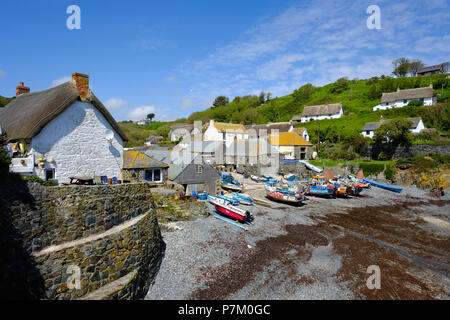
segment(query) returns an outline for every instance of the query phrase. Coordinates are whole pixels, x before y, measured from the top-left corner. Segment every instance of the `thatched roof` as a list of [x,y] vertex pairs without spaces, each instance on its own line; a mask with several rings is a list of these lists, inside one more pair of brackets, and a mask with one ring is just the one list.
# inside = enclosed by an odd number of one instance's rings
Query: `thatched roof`
[[342,104],[341,103],[337,103],[335,104],[316,105],[314,106],[305,106],[302,113],[302,117],[308,116],[329,115],[336,114],[340,112],[342,108]]
[[429,98],[433,97],[433,89],[431,84],[429,87],[416,88],[414,89],[398,90],[395,92],[387,93],[383,93],[381,99],[381,103],[388,103],[397,101],[401,100],[405,100],[425,98]]
[[[20,95],[6,106],[0,110],[0,123],[3,133],[7,133],[7,141],[10,142],[21,140],[29,141],[35,136],[52,120],[64,111],[75,102],[81,99],[76,86],[72,80],[57,86],[49,89]],[[127,136],[106,108],[91,91],[86,101],[95,106],[124,141],[128,141]]]

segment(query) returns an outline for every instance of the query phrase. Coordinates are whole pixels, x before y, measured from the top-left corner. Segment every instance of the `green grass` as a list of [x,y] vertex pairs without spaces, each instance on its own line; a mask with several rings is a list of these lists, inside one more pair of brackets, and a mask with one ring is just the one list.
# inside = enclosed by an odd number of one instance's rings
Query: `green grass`
[[315,166],[322,167],[323,165],[326,167],[336,167],[341,165],[345,165],[347,164],[352,165],[359,164],[357,165],[366,164],[387,165],[393,165],[394,161],[390,160],[386,161],[374,160],[369,161],[357,160],[352,160],[348,161],[342,160],[320,159],[318,160],[309,160],[308,162]]

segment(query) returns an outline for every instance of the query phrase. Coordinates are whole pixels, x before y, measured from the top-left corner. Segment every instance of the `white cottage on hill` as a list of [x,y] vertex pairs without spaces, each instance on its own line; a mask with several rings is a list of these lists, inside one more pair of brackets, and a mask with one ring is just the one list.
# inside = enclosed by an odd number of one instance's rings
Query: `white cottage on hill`
[[395,92],[386,93],[382,93],[381,102],[378,106],[373,107],[373,111],[382,110],[387,110],[387,109],[403,107],[407,105],[412,101],[422,101],[424,106],[428,106],[433,104],[433,88],[431,83],[429,87],[416,88],[412,89],[401,90],[399,89]]
[[123,143],[128,140],[123,131],[105,107],[89,88],[89,75],[74,73],[71,81],[49,89],[30,93],[28,88],[21,84],[17,89],[17,98],[10,103],[0,111],[0,123],[3,134],[6,134],[6,140],[15,156],[9,170],[28,175],[36,175],[46,180],[51,179],[57,179],[59,183],[69,182],[71,176],[103,176],[120,178],[123,161]]
[[302,112],[301,116],[294,116],[291,121],[294,123],[300,123],[308,122],[312,120],[316,120],[333,119],[341,118],[343,115],[343,109],[341,103],[334,104],[330,104],[309,106],[305,106]]
[[[393,120],[385,119],[381,117],[379,122],[367,122],[362,129],[361,134],[365,137],[373,138],[375,135],[375,131],[382,125],[388,123]],[[410,131],[414,134],[418,134],[422,132],[425,128],[424,124],[421,117],[418,117],[414,118],[407,118],[404,120],[408,120],[412,121],[412,126],[411,124]]]

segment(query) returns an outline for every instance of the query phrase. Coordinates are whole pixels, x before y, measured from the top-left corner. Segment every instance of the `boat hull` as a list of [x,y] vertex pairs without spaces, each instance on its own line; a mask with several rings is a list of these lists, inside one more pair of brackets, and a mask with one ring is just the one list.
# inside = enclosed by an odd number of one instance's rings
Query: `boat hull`
[[402,188],[390,185],[383,184],[378,182],[366,179],[364,179],[363,182],[368,183],[370,183],[370,185],[373,185],[380,188],[390,191],[398,193],[400,193],[402,192]]
[[240,186],[227,184],[221,183],[221,187],[224,189],[228,190],[235,191],[239,192],[242,191],[243,188]]
[[271,191],[267,192],[266,197],[274,201],[284,203],[294,205],[300,205],[303,199],[292,196],[286,195],[280,193],[270,192]]
[[224,215],[228,216],[234,219],[236,219],[240,221],[247,221],[246,217],[243,216],[233,211],[219,205],[215,205],[216,210],[220,213]]

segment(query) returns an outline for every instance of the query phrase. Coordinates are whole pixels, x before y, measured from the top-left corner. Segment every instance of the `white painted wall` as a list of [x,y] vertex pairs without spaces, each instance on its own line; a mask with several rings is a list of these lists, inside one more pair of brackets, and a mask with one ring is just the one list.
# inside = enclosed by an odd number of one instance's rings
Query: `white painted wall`
[[[394,102],[380,104],[374,107],[373,106],[373,111],[381,110],[385,110],[393,108],[398,108],[402,107],[407,106],[409,102],[417,100],[421,100],[419,99],[409,99],[407,100],[398,100]],[[433,104],[433,100],[430,96],[430,98],[423,98],[424,106],[429,106]]]
[[233,143],[235,139],[240,140],[248,139],[248,134],[240,133],[226,132],[224,133],[219,131],[214,125],[214,124],[213,120],[211,120],[209,125],[204,134],[204,141],[225,141],[225,145],[228,147]]
[[303,116],[301,117],[301,121],[302,123],[311,121],[312,120],[319,120],[330,119],[334,119],[341,118],[343,115],[343,109],[341,108],[339,112],[334,114],[321,115],[313,116]]
[[[103,175],[120,179],[123,162],[123,140],[111,126],[102,114],[90,103],[77,101],[49,123],[32,139],[29,152],[34,155],[36,161],[41,157],[46,158],[45,168],[55,168],[55,178],[60,182],[69,182],[69,176],[99,176]],[[46,171],[38,167],[33,173],[44,179]],[[114,133],[112,142],[107,141],[105,135],[108,129]],[[53,158],[54,164],[48,161]]]
[[[421,130],[425,128],[425,127],[422,120],[420,120],[416,128],[414,129],[410,129],[410,130],[412,133],[417,134],[421,132]],[[373,138],[375,134],[375,131],[373,130],[371,130],[368,132],[364,130],[360,132],[364,137],[368,137]]]

